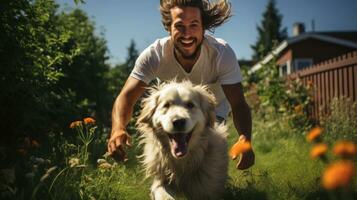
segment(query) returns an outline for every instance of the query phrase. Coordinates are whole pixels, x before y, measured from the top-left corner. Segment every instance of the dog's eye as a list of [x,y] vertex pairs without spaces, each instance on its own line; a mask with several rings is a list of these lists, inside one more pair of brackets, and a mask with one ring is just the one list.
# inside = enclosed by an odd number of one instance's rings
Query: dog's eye
[[186,104],[187,108],[191,109],[192,107],[193,109],[194,105],[192,102],[187,102]]
[[163,106],[163,108],[169,108],[170,107],[170,103],[168,102],[166,102]]

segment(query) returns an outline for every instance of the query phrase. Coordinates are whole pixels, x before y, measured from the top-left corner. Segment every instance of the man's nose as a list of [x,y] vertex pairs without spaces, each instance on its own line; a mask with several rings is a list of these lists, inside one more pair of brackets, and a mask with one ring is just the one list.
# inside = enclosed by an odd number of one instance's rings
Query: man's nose
[[182,29],[182,34],[184,38],[190,38],[191,36],[191,30],[190,32],[189,28],[185,27]]

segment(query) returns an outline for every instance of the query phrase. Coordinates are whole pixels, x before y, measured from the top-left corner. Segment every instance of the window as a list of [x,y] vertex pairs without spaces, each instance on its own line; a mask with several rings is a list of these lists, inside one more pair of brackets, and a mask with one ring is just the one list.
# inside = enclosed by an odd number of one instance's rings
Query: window
[[307,59],[303,58],[305,59],[295,59],[294,64],[294,71],[296,71],[304,69],[308,67],[309,66],[313,65],[313,60],[309,58]]
[[280,76],[284,76],[290,74],[290,68],[289,70],[290,66],[290,61],[287,61],[286,63],[279,65],[279,74]]
[[287,75],[287,65],[285,64],[281,66],[281,74],[282,76]]

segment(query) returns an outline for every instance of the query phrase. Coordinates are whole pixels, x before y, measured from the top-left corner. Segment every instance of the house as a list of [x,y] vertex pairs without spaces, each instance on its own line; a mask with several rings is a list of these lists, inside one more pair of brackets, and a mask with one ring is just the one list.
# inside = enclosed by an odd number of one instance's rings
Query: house
[[293,73],[313,65],[329,59],[335,57],[357,50],[357,31],[324,32],[305,32],[305,26],[301,23],[295,23],[293,29],[293,37],[287,39],[283,41],[269,54],[259,62],[254,65],[249,72],[250,74],[260,69],[263,65],[268,63],[275,58],[276,63],[279,67],[279,74],[282,76]]

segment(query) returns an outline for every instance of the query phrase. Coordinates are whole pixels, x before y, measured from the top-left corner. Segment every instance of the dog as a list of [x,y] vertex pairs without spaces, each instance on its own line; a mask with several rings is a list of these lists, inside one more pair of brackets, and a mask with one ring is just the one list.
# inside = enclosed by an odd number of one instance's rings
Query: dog
[[216,102],[213,94],[209,91],[207,86],[199,85],[195,85],[188,81],[179,82],[175,81],[159,84],[149,89],[149,95],[142,102],[142,110],[137,122],[137,127],[140,133],[140,144],[143,145],[143,152],[140,156],[147,177],[153,178],[153,182],[151,186],[151,199],[158,200],[175,200],[174,195],[179,194],[183,194],[187,199],[200,200],[219,199],[223,192],[227,177],[228,158],[227,151],[227,129],[225,125],[216,123],[215,108]]

